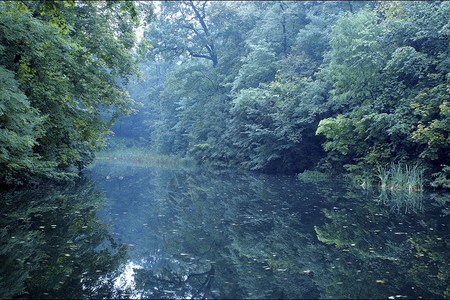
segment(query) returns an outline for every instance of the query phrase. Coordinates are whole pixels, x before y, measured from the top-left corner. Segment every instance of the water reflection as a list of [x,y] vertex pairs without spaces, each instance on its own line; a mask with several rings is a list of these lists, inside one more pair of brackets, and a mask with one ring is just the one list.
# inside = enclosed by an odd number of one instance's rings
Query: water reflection
[[390,207],[392,211],[399,213],[411,213],[416,214],[424,212],[423,199],[423,192],[408,191],[402,190],[382,190],[378,198],[381,204],[385,205]]
[[96,165],[92,175],[107,195],[109,207],[103,211],[102,218],[110,223],[114,234],[125,244],[131,245],[130,256],[139,269],[134,270],[134,294],[146,298],[336,298],[443,297],[446,293],[448,278],[448,245],[444,242],[448,232],[448,215],[443,214],[449,205],[444,196],[423,194],[413,198],[393,198],[392,194],[382,194],[352,189],[344,186],[329,184],[300,183],[293,178],[229,172],[208,172],[200,170],[166,170],[134,166],[128,163],[106,163]]
[[0,194],[1,204],[0,254],[1,268],[0,293],[3,298],[19,297],[40,298],[88,298],[111,297],[119,294],[114,288],[113,280],[120,271],[119,266],[125,261],[126,247],[116,244],[108,229],[96,216],[96,211],[105,199],[103,194],[95,191],[93,184],[86,180],[81,180],[73,185],[52,185],[25,192],[4,192]]
[[315,228],[320,241],[333,245],[344,253],[328,268],[334,283],[325,287],[326,294],[341,298],[441,298],[448,295],[448,284],[450,275],[448,244],[445,240],[449,236],[448,223],[448,215],[442,213],[448,209],[449,195],[427,194],[429,204],[426,210],[423,201],[425,194],[387,193],[377,197],[373,193],[374,201],[362,201],[358,194],[347,193],[340,209],[323,210],[328,219],[326,224]]
[[373,191],[364,191],[333,183],[302,183],[291,177],[259,175],[229,171],[215,172],[198,169],[172,169],[153,166],[138,166],[128,162],[107,161],[98,163],[86,173],[96,185],[84,180],[75,185],[47,187],[24,193],[2,193],[2,218],[0,254],[3,263],[0,284],[1,292],[5,297],[68,298],[293,298],[440,298],[448,296],[449,252],[449,196],[424,193],[411,198]]

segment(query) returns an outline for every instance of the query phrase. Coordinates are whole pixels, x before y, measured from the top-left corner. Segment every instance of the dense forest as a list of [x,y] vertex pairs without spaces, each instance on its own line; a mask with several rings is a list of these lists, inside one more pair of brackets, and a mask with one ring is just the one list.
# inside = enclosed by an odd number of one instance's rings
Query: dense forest
[[[334,174],[350,173],[359,184],[378,182],[385,183],[389,174],[407,173],[432,187],[450,188],[449,132],[450,128],[450,3],[442,1],[412,2],[338,1],[334,2],[298,1],[162,1],[154,14],[151,2],[23,1],[0,3],[0,98],[0,182],[4,184],[34,183],[43,178],[69,179],[94,159],[95,151],[104,146],[105,137],[113,131],[117,137],[131,137],[156,153],[192,158],[201,164],[219,167],[237,167],[269,173],[297,174],[309,170]],[[135,32],[138,27],[145,29],[138,46]],[[130,82],[140,74],[141,80]]]
[[95,151],[104,145],[105,135],[110,132],[109,127],[119,115],[128,114],[133,107],[133,102],[124,88],[124,84],[139,73],[133,50],[136,44],[134,29],[152,17],[152,3],[117,2],[69,1],[1,1],[0,9],[0,184],[38,183],[43,179],[65,180],[77,176],[77,170],[82,169],[93,160]]

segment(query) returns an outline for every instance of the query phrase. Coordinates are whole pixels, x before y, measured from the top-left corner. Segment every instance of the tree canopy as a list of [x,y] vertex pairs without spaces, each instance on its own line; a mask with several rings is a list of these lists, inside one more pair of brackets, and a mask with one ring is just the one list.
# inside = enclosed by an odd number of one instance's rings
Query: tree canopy
[[[433,187],[449,187],[450,166],[449,143],[449,97],[450,5],[446,2],[302,2],[264,1],[227,2],[203,1],[167,1],[161,3],[156,18],[151,3],[112,1],[22,1],[0,3],[0,53],[1,98],[0,107],[0,164],[3,170],[0,181],[11,184],[46,178],[67,178],[76,174],[74,167],[81,169],[93,159],[95,150],[104,145],[104,138],[116,118],[140,110],[135,118],[126,119],[111,129],[120,134],[130,133],[158,152],[191,157],[204,164],[226,167],[236,166],[269,173],[279,172],[293,174],[310,169],[339,173],[351,172],[362,180],[377,180],[377,171],[390,164],[421,165],[427,179]],[[141,42],[137,45],[134,30],[143,24],[145,28]],[[144,78],[125,87],[140,72]]]
[[41,178],[64,178],[76,176],[75,168],[81,169],[93,160],[95,150],[103,145],[104,135],[109,132],[109,127],[118,115],[127,115],[133,108],[133,102],[123,85],[138,74],[136,59],[132,54],[136,41],[134,30],[143,20],[137,13],[141,10],[151,14],[151,4],[138,5],[131,2],[69,1],[9,1],[0,3],[0,78],[1,82],[0,123],[0,152],[1,184],[15,184],[37,181]]
[[[303,2],[263,1],[230,2],[179,1],[162,3],[159,19],[146,28],[141,48],[148,65],[157,65],[164,61],[171,65],[160,77],[159,92],[139,99],[155,118],[147,120],[151,145],[160,152],[191,156],[201,162],[221,166],[238,166],[265,172],[297,173],[312,168],[337,172],[350,171],[362,178],[369,177],[376,180],[376,170],[390,163],[421,164],[426,170],[426,175],[432,185],[449,187],[449,127],[448,112],[449,90],[449,5],[445,2]],[[143,83],[135,85],[133,97],[155,87]],[[144,71],[144,76],[155,76]]]

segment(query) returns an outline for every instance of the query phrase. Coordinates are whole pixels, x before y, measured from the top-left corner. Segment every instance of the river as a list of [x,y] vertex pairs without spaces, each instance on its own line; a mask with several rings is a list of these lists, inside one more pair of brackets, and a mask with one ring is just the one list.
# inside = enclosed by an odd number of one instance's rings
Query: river
[[449,220],[449,195],[436,192],[430,193],[385,192],[357,188],[341,182],[301,182],[295,177],[249,173],[232,170],[223,171],[158,165],[145,165],[119,160],[96,161],[75,184],[42,186],[33,190],[0,192],[1,205],[0,253],[1,263],[0,293],[4,298],[19,297],[42,298],[234,298],[386,298],[449,298],[450,251]]

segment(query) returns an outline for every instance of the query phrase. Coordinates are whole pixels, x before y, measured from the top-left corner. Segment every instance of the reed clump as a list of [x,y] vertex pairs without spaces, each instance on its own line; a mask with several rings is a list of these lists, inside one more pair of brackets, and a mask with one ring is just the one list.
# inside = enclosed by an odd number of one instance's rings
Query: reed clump
[[320,182],[329,181],[333,178],[328,174],[317,171],[309,170],[305,170],[304,172],[297,174],[297,178],[301,181],[308,183],[315,183]]
[[378,176],[380,183],[381,189],[386,190],[399,191],[397,190],[416,191],[423,191],[424,181],[424,168],[417,164],[411,165],[404,164],[398,163],[392,163],[386,167],[378,167]]

